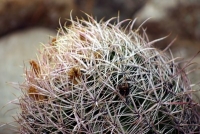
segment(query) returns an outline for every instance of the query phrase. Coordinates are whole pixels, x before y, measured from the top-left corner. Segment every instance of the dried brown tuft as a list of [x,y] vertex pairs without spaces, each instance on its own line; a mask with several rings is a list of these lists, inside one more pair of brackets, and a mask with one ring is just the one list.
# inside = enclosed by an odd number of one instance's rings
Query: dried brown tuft
[[55,46],[56,45],[56,41],[57,41],[56,37],[54,37],[51,42],[50,44],[51,46]]
[[40,95],[37,89],[31,86],[28,90],[28,95],[33,99],[36,101],[41,101],[45,100],[46,97],[44,95]]
[[82,34],[80,34],[80,40],[85,41],[86,41],[86,39],[84,35]]
[[76,67],[72,67],[74,68],[71,68],[68,72],[69,79],[71,80],[73,84],[78,84],[79,79],[80,81],[81,73],[80,68]]
[[30,63],[32,70],[36,75],[37,76],[39,76],[40,72],[40,68],[38,64],[37,65],[36,61],[32,60],[28,63]]
[[97,50],[97,51],[94,52],[94,57],[97,59],[101,59],[102,58],[101,53],[101,52]]

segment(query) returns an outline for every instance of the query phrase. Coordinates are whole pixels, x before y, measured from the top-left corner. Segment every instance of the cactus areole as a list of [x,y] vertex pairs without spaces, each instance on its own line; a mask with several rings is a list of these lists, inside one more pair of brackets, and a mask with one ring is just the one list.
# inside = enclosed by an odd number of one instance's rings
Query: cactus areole
[[[91,16],[88,16],[88,20],[70,19],[71,25],[68,27],[61,27],[56,37],[53,37],[49,44],[43,44],[39,51],[37,59],[30,61],[30,69],[25,70],[25,82],[19,85],[24,95],[19,98],[19,103],[21,111],[16,120],[19,124],[19,133],[26,134],[48,134],[52,133],[59,134],[152,134],[176,133],[179,134],[200,133],[200,116],[197,109],[200,106],[192,100],[189,92],[191,88],[183,69],[178,66],[173,57],[168,55],[163,51],[157,49],[151,46],[155,41],[148,42],[145,32],[142,36],[138,32],[140,28],[134,31],[132,28],[135,21],[125,20],[121,22],[117,21],[114,25],[109,22],[114,20],[96,22]],[[120,26],[125,22],[129,22],[127,26]]]

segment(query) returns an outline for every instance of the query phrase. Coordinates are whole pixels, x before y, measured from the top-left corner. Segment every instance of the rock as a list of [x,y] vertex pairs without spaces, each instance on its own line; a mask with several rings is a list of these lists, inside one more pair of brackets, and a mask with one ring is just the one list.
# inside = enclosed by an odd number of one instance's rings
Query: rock
[[[171,0],[165,1],[153,0],[149,0],[147,4],[134,16],[138,18],[138,26],[142,22],[146,20],[147,18],[152,17],[151,19],[146,22],[143,26],[146,30],[150,40],[152,40],[169,35],[168,38],[158,43],[154,44],[155,47],[162,49],[166,48],[169,43],[175,38],[177,38],[176,40],[170,48],[172,51],[174,56],[182,57],[182,60],[179,60],[182,67],[188,66],[186,68],[189,73],[192,69],[193,70],[189,75],[190,80],[191,84],[197,84],[192,88],[199,92],[194,92],[193,94],[194,100],[200,103],[200,96],[199,76],[200,72],[199,68],[200,60],[200,54],[196,55],[200,50],[200,21],[199,16],[200,8],[200,4],[198,0],[193,0],[189,1],[187,0],[177,1]],[[185,61],[187,62],[184,64],[180,62]],[[196,64],[190,64],[194,62]]]
[[[87,17],[82,13],[84,12],[92,15],[99,20],[103,18],[106,20],[112,17],[117,17],[120,12],[120,19],[123,20],[128,18],[132,18],[133,15],[145,4],[147,0],[138,1],[128,0],[125,1],[121,0],[64,0],[36,0],[32,1],[22,0],[0,0],[0,36],[2,36],[17,29],[25,28],[33,26],[42,26],[55,29],[55,28],[59,27],[59,23],[64,24],[66,20],[70,18],[70,12],[73,11],[73,15],[74,19],[77,16],[83,18]],[[69,25],[69,23],[66,24]]]
[[12,31],[18,29],[34,26],[43,26],[54,29],[58,27],[59,25],[59,18],[61,22],[64,22],[67,17],[68,19],[70,15],[70,11],[74,8],[74,4],[73,0],[36,0],[32,1],[22,0],[0,0],[0,36],[7,34]]
[[140,9],[144,6],[147,0],[137,1],[129,0],[123,1],[125,0],[97,0],[94,6],[93,14],[98,17],[98,19],[104,18],[105,20],[109,19],[113,17],[117,17],[119,13],[120,17],[120,21],[121,20],[132,18],[133,15]]
[[[19,82],[19,83],[23,82],[23,78],[22,76],[23,72],[23,68],[24,62],[27,66],[30,59],[36,58],[36,53],[38,48],[41,43],[41,42],[46,43],[49,41],[49,35],[54,36],[57,34],[56,33],[44,28],[31,28],[33,29],[28,29],[21,31],[16,32],[6,36],[0,39],[0,65],[1,63],[0,70],[0,90],[1,88],[0,99],[0,111],[0,126],[5,123],[8,123],[13,121],[13,120],[12,116],[15,115],[18,110],[16,109],[16,105],[8,104],[7,106],[7,103],[15,99],[16,99],[16,97],[20,95],[20,91],[16,89],[15,89],[11,86],[10,82]],[[0,134],[14,134],[14,132],[8,129],[12,128],[8,125],[7,125],[2,128],[0,128]],[[9,111],[7,110],[12,109],[14,110]]]
[[186,0],[178,1],[169,0],[167,1],[151,0],[133,17],[138,17],[138,25],[140,24],[148,18],[152,18],[146,22],[142,27],[147,28],[147,32],[150,37],[148,38],[153,39],[154,39],[165,36],[170,34],[169,38],[162,44],[164,45],[157,45],[155,46],[162,49],[165,48],[167,44],[168,45],[171,40],[178,36],[177,40],[185,40],[200,41],[200,25],[199,27],[200,22],[199,17],[200,7],[200,3],[195,0],[190,1],[190,2]]

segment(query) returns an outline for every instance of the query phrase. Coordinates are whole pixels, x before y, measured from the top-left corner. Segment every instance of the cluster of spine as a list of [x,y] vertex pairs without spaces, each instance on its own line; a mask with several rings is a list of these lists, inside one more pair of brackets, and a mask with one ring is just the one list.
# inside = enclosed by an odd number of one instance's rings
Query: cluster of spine
[[188,81],[183,69],[178,68],[177,64],[163,52],[151,47],[151,42],[145,41],[144,37],[131,29],[135,21],[130,21],[127,27],[121,28],[122,21],[114,25],[108,23],[112,20],[96,22],[92,17],[88,16],[88,21],[78,19],[75,21],[71,19],[71,26],[60,29],[58,34],[49,44],[43,45],[43,49],[39,51],[38,59],[30,61],[31,68],[25,71],[25,82],[19,86],[25,94],[19,100],[21,109],[21,113],[17,120],[20,126],[19,133],[40,134],[57,133],[70,134],[74,133],[81,134],[111,134],[128,134],[145,133],[150,134],[154,133],[158,134],[169,133],[200,133],[200,116],[197,109],[199,106],[192,101],[189,92],[191,89]]

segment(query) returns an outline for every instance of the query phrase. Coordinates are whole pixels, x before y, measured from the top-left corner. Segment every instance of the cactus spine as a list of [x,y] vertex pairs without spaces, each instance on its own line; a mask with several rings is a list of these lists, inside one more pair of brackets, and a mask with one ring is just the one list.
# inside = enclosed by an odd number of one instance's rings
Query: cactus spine
[[135,21],[130,21],[129,26],[122,28],[121,25],[124,22],[118,22],[114,25],[109,23],[112,19],[105,22],[102,21],[98,22],[88,15],[88,21],[84,20],[76,20],[70,19],[71,27],[64,27],[60,29],[58,34],[50,43],[43,46],[39,53],[38,59],[30,61],[31,68],[25,72],[25,82],[19,85],[24,94],[19,100],[21,109],[21,113],[17,120],[20,126],[19,132],[36,134],[61,133],[66,134],[70,133],[95,134],[103,133],[126,134],[145,133],[149,134],[154,133],[158,134],[169,133],[200,133],[200,117],[196,108],[200,106],[193,102],[189,94],[190,88],[188,80],[183,69],[179,68],[173,58],[169,58],[164,52],[152,47],[150,42],[146,41],[143,37],[131,29]]

